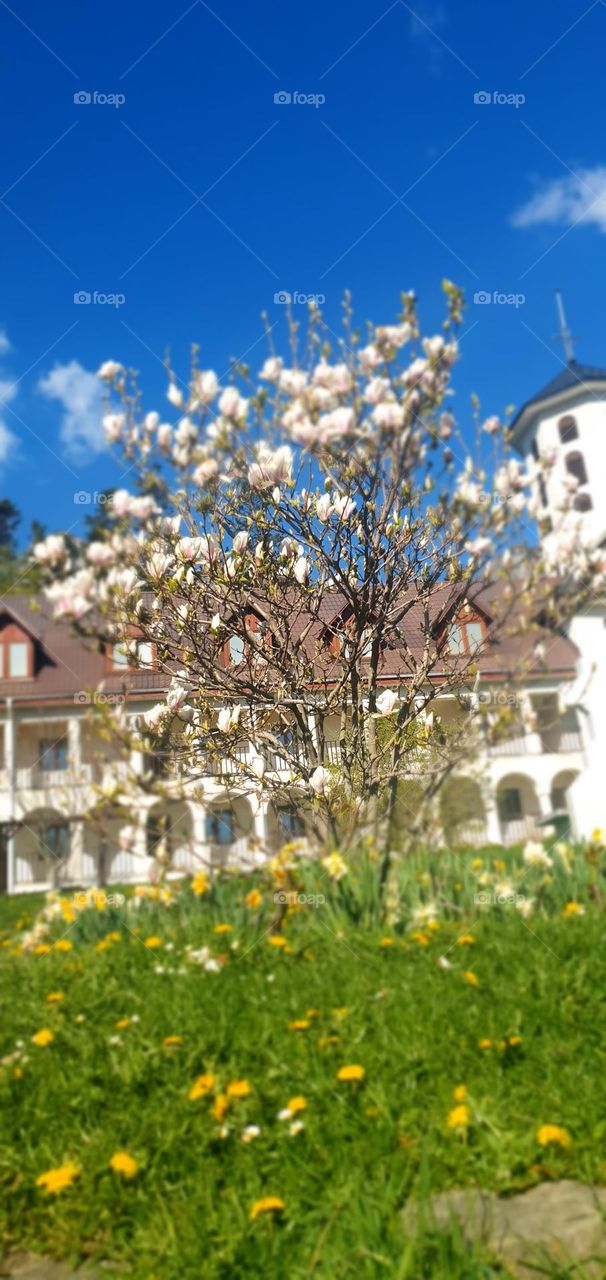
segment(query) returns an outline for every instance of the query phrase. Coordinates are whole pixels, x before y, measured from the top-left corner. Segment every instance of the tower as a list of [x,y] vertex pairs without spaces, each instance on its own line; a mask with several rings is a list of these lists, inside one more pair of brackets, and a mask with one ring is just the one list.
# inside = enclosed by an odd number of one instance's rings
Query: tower
[[[603,482],[606,471],[606,369],[580,364],[571,356],[565,368],[550,382],[522,406],[511,425],[512,444],[531,463],[542,455],[556,454],[555,464],[544,478],[539,480],[539,494],[542,507],[554,527],[562,520],[561,497],[570,476],[577,481],[572,509],[584,517],[579,523],[583,538],[594,546],[606,539],[606,489]],[[565,339],[567,346],[571,341],[568,335]]]
[[[557,335],[563,344],[567,364],[556,377],[522,406],[511,425],[512,444],[530,465],[541,456],[554,453],[556,463],[538,483],[538,494],[543,516],[548,517],[551,527],[558,527],[563,517],[561,498],[571,476],[577,481],[572,500],[573,512],[577,514],[579,538],[594,548],[606,541],[606,369],[580,364],[574,358],[573,340],[566,323],[561,297],[556,293],[561,333]],[[606,826],[606,799],[603,780],[606,753],[606,601],[596,599],[572,619],[567,633],[579,651],[578,675],[574,693],[583,726],[585,765],[569,791],[576,837],[588,837],[595,828]]]

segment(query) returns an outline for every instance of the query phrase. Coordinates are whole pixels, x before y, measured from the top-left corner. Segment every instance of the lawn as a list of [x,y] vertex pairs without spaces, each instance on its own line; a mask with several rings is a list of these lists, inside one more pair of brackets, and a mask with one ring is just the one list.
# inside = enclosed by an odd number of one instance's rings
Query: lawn
[[[552,1178],[606,1181],[605,1114],[603,848],[595,845],[523,861],[521,851],[450,852],[403,861],[389,892],[389,920],[382,919],[375,895],[376,864],[364,853],[341,879],[339,864],[299,864],[290,855],[254,878],[226,877],[207,887],[202,880],[126,894],[126,902],[88,904],[75,894],[53,900],[33,934],[44,900],[2,901],[0,973],[5,1005],[0,1045],[0,1154],[2,1254],[24,1247],[58,1258],[105,1260],[104,1275],[142,1280],[356,1278],[484,1280],[506,1274],[451,1235],[405,1239],[400,1212],[408,1197],[470,1185],[512,1193]],[[57,1183],[38,1179],[67,1165]]]

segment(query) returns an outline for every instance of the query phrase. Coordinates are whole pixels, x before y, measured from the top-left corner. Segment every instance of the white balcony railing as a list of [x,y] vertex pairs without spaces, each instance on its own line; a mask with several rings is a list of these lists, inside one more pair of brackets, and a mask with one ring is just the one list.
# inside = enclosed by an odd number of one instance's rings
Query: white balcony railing
[[45,770],[35,767],[20,767],[16,769],[15,782],[18,790],[43,790],[50,791],[68,787],[72,789],[74,785],[86,785],[92,781],[92,765],[87,763],[79,766],[77,772],[69,769],[51,770]]

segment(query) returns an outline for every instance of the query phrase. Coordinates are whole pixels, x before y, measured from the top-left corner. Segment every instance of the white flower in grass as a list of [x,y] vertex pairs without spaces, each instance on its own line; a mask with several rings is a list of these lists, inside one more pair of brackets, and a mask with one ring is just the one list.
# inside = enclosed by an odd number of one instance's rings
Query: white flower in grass
[[261,1133],[261,1128],[255,1124],[246,1126],[241,1135],[241,1141],[247,1144],[257,1139]]
[[438,915],[438,909],[436,903],[431,902],[420,905],[412,911],[411,922],[413,926],[420,926],[428,924],[436,920]]
[[523,851],[523,860],[526,866],[543,869],[550,869],[553,865],[553,860],[545,850],[541,844],[535,841],[529,840],[526,844]]
[[440,956],[437,963],[442,970],[447,971],[452,968],[451,962],[444,956]]
[[287,1107],[282,1109],[278,1112],[277,1119],[280,1121],[286,1121],[292,1119],[293,1112]]
[[290,1135],[295,1136],[304,1129],[304,1122],[299,1120],[294,1120],[289,1126],[289,1131]]
[[330,879],[338,881],[348,873],[348,866],[344,859],[335,851],[322,859],[322,864]]

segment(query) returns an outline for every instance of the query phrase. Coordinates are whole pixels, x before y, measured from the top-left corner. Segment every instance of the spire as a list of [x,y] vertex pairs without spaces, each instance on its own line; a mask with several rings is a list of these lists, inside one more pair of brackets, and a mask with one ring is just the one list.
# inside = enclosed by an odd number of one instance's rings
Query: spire
[[569,365],[574,363],[574,343],[576,340],[571,333],[567,325],[561,292],[558,288],[555,292],[556,303],[560,328],[559,333],[555,335],[556,339],[562,342],[567,364]]

